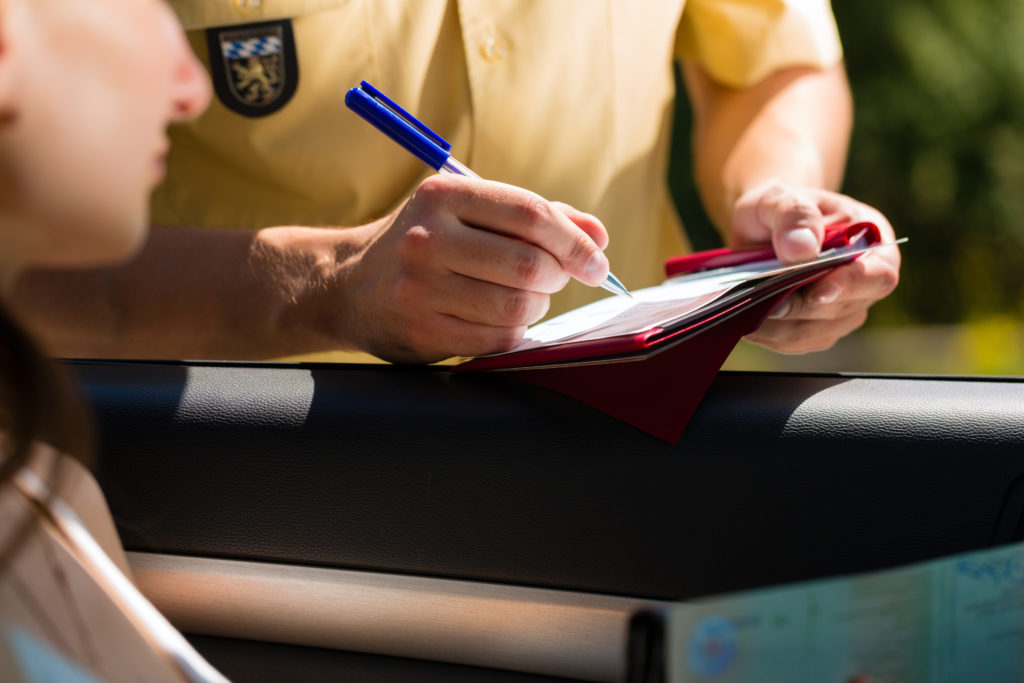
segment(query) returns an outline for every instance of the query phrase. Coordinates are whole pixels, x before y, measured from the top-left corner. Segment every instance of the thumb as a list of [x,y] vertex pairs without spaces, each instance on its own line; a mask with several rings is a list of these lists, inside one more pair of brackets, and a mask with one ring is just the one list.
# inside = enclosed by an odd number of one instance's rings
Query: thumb
[[771,241],[778,258],[785,263],[797,263],[812,259],[819,253],[824,234],[825,222],[822,212],[811,196],[792,187],[773,185],[765,188],[758,188],[745,194],[737,203],[732,225],[734,240],[740,243],[753,243]]

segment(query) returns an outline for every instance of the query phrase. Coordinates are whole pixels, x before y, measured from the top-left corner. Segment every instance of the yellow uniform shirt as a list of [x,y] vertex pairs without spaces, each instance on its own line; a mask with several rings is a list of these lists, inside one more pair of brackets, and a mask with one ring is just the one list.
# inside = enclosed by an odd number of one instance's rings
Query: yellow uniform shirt
[[[671,0],[639,3],[626,0],[462,0],[171,0],[199,57],[238,94],[259,98],[258,84],[226,56],[230,44],[250,46],[245,33],[223,33],[223,27],[283,20],[289,32],[281,57],[293,71],[267,63],[289,82],[271,114],[248,116],[223,105],[232,98],[222,81],[210,110],[196,122],[174,129],[168,179],[154,197],[154,222],[224,228],[281,225],[351,226],[368,222],[393,210],[431,170],[344,107],[344,93],[365,78],[452,143],[454,156],[485,178],[515,184],[597,215],[610,230],[608,257],[614,271],[631,289],[660,283],[664,259],[688,248],[665,182],[674,95],[672,61],[681,56],[699,61],[718,80],[738,87],[755,82],[775,69],[796,64],[830,66],[842,55],[828,0]],[[562,312],[605,294],[574,282],[553,298],[552,312]]]

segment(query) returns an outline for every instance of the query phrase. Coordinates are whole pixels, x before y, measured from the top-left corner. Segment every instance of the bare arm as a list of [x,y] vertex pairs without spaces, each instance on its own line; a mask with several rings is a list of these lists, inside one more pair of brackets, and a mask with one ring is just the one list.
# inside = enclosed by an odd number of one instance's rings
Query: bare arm
[[125,266],[84,271],[40,270],[23,274],[12,298],[21,317],[42,336],[56,354],[74,357],[166,358],[263,358],[325,348],[352,348],[345,338],[333,337],[314,320],[298,320],[316,294],[318,282],[331,280],[333,267],[359,253],[357,235],[344,231],[273,228],[262,230],[210,230],[186,227],[155,227],[143,251]]
[[[781,70],[749,89],[733,89],[714,82],[698,65],[686,64],[684,73],[695,111],[694,149],[697,183],[708,212],[731,246],[772,243],[779,258],[789,263],[811,259],[819,252],[826,224],[852,220],[869,220],[878,224],[884,239],[893,239],[893,230],[881,212],[835,191],[841,182],[852,121],[852,101],[842,65],[823,70],[796,68]],[[900,254],[895,247],[871,253],[788,297],[759,329],[747,339],[782,352],[801,352],[826,348],[864,323],[870,306],[893,291],[898,281]]]
[[697,65],[687,62],[683,70],[695,115],[694,142],[697,182],[709,214],[720,229],[728,232],[735,202],[749,190],[770,182],[837,190],[842,178],[852,121],[852,101],[842,64],[826,70],[795,68],[778,71],[749,89],[734,89],[715,82]]
[[38,271],[23,275],[12,298],[17,311],[57,355],[78,357],[259,359],[323,350],[364,350],[393,361],[424,362],[455,355],[476,355],[514,347],[527,326],[546,314],[549,294],[562,288],[571,276],[595,286],[605,278],[609,264],[601,252],[608,240],[604,228],[595,218],[513,186],[461,177],[434,176],[424,181],[410,199],[392,214],[367,225],[346,229],[278,227],[252,231],[172,227],[157,228],[136,260],[122,267],[82,272]]

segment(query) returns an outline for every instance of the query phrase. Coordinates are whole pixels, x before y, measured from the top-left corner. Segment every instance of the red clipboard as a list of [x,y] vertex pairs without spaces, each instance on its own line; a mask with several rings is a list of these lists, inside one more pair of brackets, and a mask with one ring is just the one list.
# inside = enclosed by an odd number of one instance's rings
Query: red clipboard
[[[666,275],[670,277],[707,270],[738,266],[760,261],[775,259],[774,247],[767,246],[744,249],[719,248],[670,258],[665,265]],[[826,228],[821,249],[825,250],[850,246],[864,238],[868,244],[878,244],[882,238],[876,224],[868,222],[848,222],[831,225]]]
[[[565,394],[633,425],[670,443],[677,441],[722,364],[742,337],[756,330],[779,303],[793,291],[825,276],[829,271],[858,257],[859,253],[844,259],[806,267],[758,281],[755,285],[740,287],[699,310],[701,314],[669,328],[653,327],[636,334],[560,344],[523,351],[476,358],[452,368],[453,372],[497,372]],[[666,262],[666,274],[671,277],[727,268],[740,268],[775,258],[770,246],[743,250],[717,249],[672,258]],[[829,226],[821,250],[851,246],[855,244],[874,245],[881,241],[880,231],[874,223],[860,222]]]

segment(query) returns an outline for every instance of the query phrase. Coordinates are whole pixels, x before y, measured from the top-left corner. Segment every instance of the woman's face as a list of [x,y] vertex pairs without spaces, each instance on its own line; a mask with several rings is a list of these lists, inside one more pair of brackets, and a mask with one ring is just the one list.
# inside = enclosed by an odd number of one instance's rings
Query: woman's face
[[191,52],[177,22],[164,0],[0,0],[0,246],[16,263],[3,256],[0,267],[96,265],[126,258],[141,244],[147,230],[149,193],[163,176],[168,144],[165,129],[170,122],[188,120],[202,111],[210,100],[206,74]]

